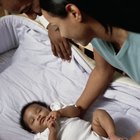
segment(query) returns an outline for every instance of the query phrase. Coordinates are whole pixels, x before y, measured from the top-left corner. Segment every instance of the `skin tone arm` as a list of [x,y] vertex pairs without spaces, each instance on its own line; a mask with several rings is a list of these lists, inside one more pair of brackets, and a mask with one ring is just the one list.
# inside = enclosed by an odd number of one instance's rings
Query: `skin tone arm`
[[48,140],[57,140],[57,122],[51,117],[49,117],[47,121],[47,125],[50,132],[48,138]]
[[[71,60],[71,54],[72,54],[70,45],[71,45],[69,42],[69,40],[67,38],[61,37],[59,30],[60,29],[56,26],[49,24],[47,27],[48,31],[48,35],[50,39],[52,50],[53,54],[57,57],[61,57],[59,58],[66,60]],[[42,15],[44,11],[45,10],[42,10]]]
[[62,117],[74,117],[79,115],[80,114],[79,109],[74,106],[68,106],[64,108],[57,111],[51,111],[47,117],[47,125],[50,132],[49,135],[49,140],[57,140],[57,121],[59,121],[59,118]]
[[[42,12],[40,7],[39,0],[35,0],[21,1],[21,2],[17,0],[7,1],[9,0],[0,0],[0,6],[7,10],[10,13],[14,13],[18,14],[25,13],[27,14],[29,18],[34,19],[36,19],[36,16],[39,15],[39,16],[42,15]],[[65,60],[71,60],[71,49],[70,44],[67,38],[61,37],[59,30],[54,30],[54,28],[53,26],[49,26],[48,29],[48,33],[50,40],[53,54],[56,56],[61,58]]]
[[50,132],[49,135],[49,136],[48,140],[57,140],[57,134],[55,133]]
[[77,101],[76,104],[77,107],[73,106],[69,106],[63,109],[59,110],[59,116],[64,117],[73,117],[80,116],[82,112],[83,111],[87,109],[90,105],[92,103],[98,98],[101,94],[106,89],[113,77],[113,75],[115,71],[115,69],[110,65],[94,50],[94,55],[96,63],[96,66],[92,72],[90,76],[85,89],[83,93]]
[[[48,34],[51,44],[52,51],[55,56],[65,60],[71,60],[71,49],[69,41],[67,38],[61,37],[58,27],[55,26],[55,28],[53,25],[49,24],[47,27],[48,31]],[[33,7],[32,11],[27,11],[26,13],[30,18],[35,19],[37,15],[41,15],[43,13],[43,9],[42,12],[39,5],[39,0],[34,0],[33,4],[32,5],[32,9]]]
[[[71,49],[70,45],[69,40],[63,37],[61,37],[58,27],[55,26],[55,28],[53,25],[49,24],[47,27],[48,31],[48,34],[51,44],[52,51],[55,56],[65,60],[71,60]],[[33,12],[29,11],[31,12],[26,12],[26,14],[30,17],[28,18],[35,19],[37,15],[37,14],[32,11]],[[34,0],[33,7],[36,7],[36,9],[38,8],[37,4],[38,0]],[[43,9],[42,12],[43,14]]]
[[75,117],[79,116],[80,112],[80,110],[77,106],[76,108],[75,105],[70,105],[72,106],[66,106],[66,107],[61,109],[57,111],[51,111],[47,117],[49,120],[49,118],[53,118],[55,120],[59,120],[60,117]]
[[[125,139],[116,135],[115,125],[113,120],[109,114],[104,110],[100,109],[98,109],[93,113],[92,124],[91,124],[93,131],[94,131],[99,135],[105,137],[109,137],[110,139],[111,140],[125,140]],[[73,106],[68,106],[64,108],[57,111],[53,111],[48,115],[48,119],[49,118],[53,119],[53,121],[59,120],[60,117],[69,117],[69,116],[73,117],[77,116],[78,113],[79,115],[79,109],[77,107]],[[49,134],[50,139],[48,140],[56,140],[56,129],[53,128],[56,128],[54,124],[48,129],[51,129],[50,136]],[[130,139],[131,140],[139,140],[140,136],[140,131],[139,131],[133,135]]]
[[103,93],[111,81],[112,81],[113,75],[115,71],[115,69],[109,64],[100,56],[96,50],[94,50],[94,56],[96,64],[95,68],[93,70],[91,73],[85,88],[82,94],[78,100],[77,99],[76,105],[84,110],[86,110],[91,104],[92,103],[102,94],[100,93]]
[[48,35],[50,39],[51,43],[52,50],[53,54],[57,57],[61,57],[59,58],[66,60],[70,60],[71,58],[71,49],[70,45],[69,40],[63,37],[61,37],[58,27],[54,26],[50,24],[49,24],[47,28],[48,28]]

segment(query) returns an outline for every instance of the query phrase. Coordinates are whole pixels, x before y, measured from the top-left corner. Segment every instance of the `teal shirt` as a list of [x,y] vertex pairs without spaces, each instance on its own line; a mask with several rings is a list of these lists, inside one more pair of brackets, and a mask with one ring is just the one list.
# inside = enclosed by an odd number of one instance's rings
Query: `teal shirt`
[[110,44],[100,39],[96,38],[91,41],[91,42],[93,46],[105,60],[109,63],[114,67],[119,69],[123,71],[127,74],[133,79],[140,84],[140,34],[129,32],[128,37],[124,43],[122,48],[121,48],[117,54],[116,53],[114,49],[113,45]]

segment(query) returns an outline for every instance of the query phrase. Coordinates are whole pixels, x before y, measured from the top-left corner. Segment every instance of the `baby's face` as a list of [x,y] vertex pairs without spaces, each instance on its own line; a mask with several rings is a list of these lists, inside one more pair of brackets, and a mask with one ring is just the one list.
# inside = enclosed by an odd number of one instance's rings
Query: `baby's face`
[[50,112],[51,111],[47,108],[37,104],[33,104],[31,105],[27,108],[23,117],[23,119],[33,131],[33,132],[37,133],[39,132],[43,132],[47,127],[47,116]]

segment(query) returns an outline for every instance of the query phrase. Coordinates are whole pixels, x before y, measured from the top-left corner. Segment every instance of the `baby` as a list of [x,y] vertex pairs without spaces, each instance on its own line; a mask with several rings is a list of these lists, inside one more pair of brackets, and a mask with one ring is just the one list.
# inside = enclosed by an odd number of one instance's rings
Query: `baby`
[[[125,139],[120,137],[115,134],[115,128],[114,123],[112,119],[108,113],[104,110],[100,109],[97,109],[93,114],[92,122],[91,124],[88,122],[83,120],[78,117],[76,117],[79,110],[79,108],[78,107],[74,105],[62,107],[64,106],[60,103],[55,103],[50,106],[50,109],[44,102],[34,101],[32,102],[27,104],[22,108],[20,122],[22,128],[32,133],[38,134],[33,138],[36,140],[59,140],[57,139],[66,140],[117,140],[123,140]],[[129,140],[138,140],[133,137]],[[74,118],[69,118],[66,116],[70,116]]]

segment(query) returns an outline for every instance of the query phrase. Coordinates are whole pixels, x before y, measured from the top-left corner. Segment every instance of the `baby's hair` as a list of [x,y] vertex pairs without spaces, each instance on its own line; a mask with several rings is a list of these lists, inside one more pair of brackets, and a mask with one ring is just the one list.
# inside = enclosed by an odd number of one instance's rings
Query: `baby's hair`
[[25,122],[23,118],[26,110],[27,110],[27,108],[34,104],[37,104],[42,106],[48,108],[48,106],[45,102],[37,101],[33,101],[28,103],[24,106],[23,107],[20,114],[20,124],[23,129],[31,133],[34,133],[27,123]]

